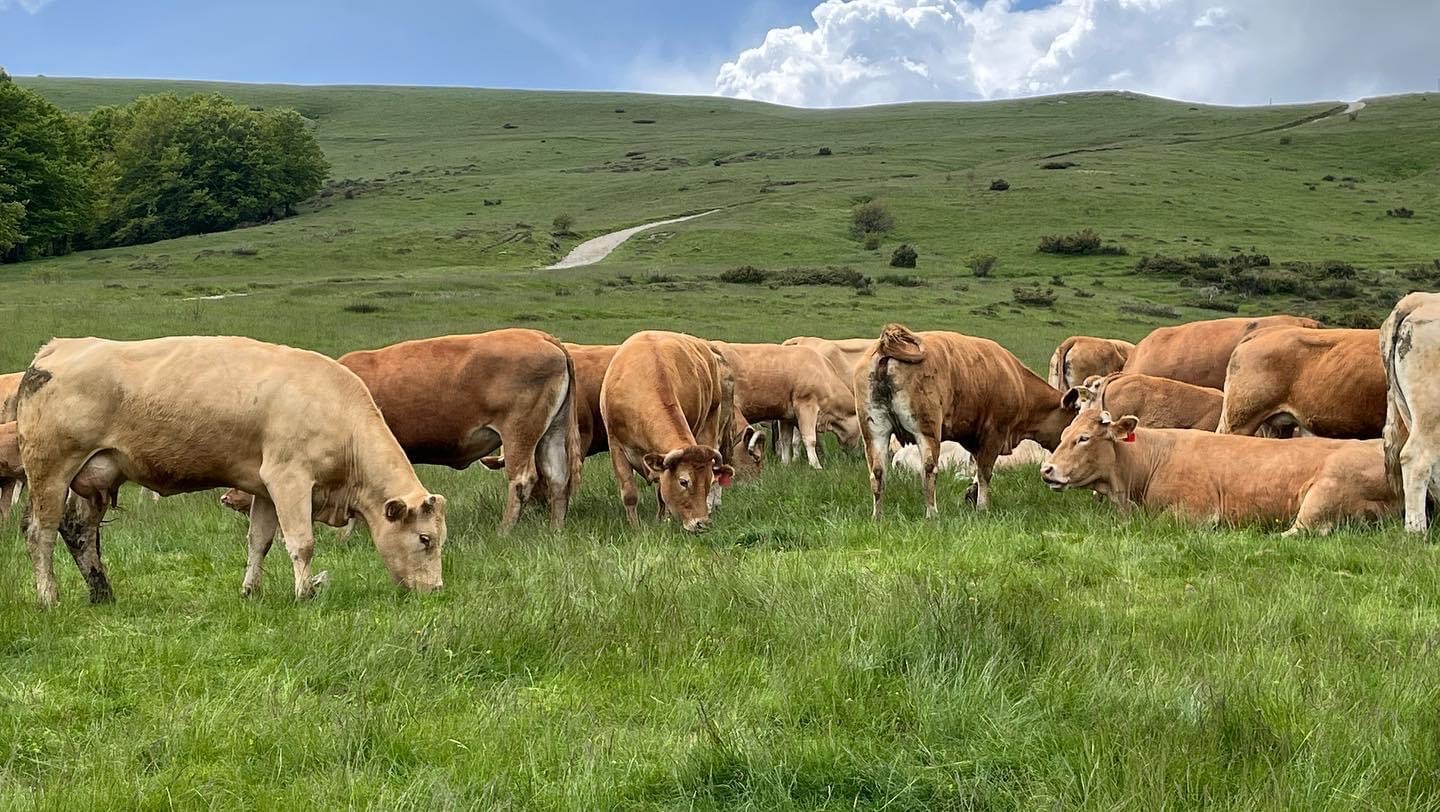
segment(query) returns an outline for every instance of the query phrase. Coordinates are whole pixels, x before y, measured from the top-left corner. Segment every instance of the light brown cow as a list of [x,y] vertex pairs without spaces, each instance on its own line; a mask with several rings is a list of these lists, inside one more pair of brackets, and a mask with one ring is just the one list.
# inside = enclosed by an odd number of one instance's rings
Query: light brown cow
[[0,425],[0,478],[23,480],[24,476],[24,471],[20,455],[18,431],[16,422],[10,421]]
[[1092,376],[1081,386],[1070,389],[1065,395],[1064,404],[1075,408],[1096,409],[1122,415],[1131,414],[1138,416],[1143,428],[1187,428],[1215,432],[1221,417],[1223,398],[1221,391],[1165,378],[1133,373],[1113,373],[1104,377]]
[[854,373],[874,344],[874,339],[862,338],[838,339],[829,339],[805,336],[799,336],[785,340],[781,346],[801,346],[810,348],[820,354],[835,373],[848,386],[853,386]]
[[[0,375],[0,421],[11,422],[15,421],[15,407],[14,398],[24,373],[16,372]],[[4,522],[20,496],[20,492],[23,485],[23,476],[5,476],[0,473],[0,522]]]
[[646,331],[634,334],[622,344],[609,365],[602,385],[601,408],[613,467],[630,526],[638,528],[636,473],[657,486],[657,516],[667,510],[688,532],[702,532],[710,527],[711,488],[727,486],[735,470],[724,462],[720,451],[727,419],[733,418],[733,395],[727,397],[721,356],[705,341],[682,333]]
[[783,421],[796,424],[811,467],[821,469],[817,448],[817,433],[833,432],[843,445],[854,446],[859,442],[859,429],[851,387],[838,378],[820,355],[808,347],[792,345],[726,343],[712,342],[728,360],[734,371],[736,403],[747,422]]
[[1051,386],[1062,392],[1081,385],[1091,376],[1104,376],[1122,370],[1135,345],[1127,341],[1085,336],[1072,336],[1062,341],[1050,359],[1048,381]]
[[1156,329],[1138,343],[1126,362],[1123,371],[1158,376],[1216,389],[1223,389],[1228,362],[1234,349],[1245,336],[1257,330],[1279,326],[1320,327],[1313,319],[1284,315],[1262,317],[1238,317],[1194,322]]
[[1381,442],[1314,438],[1287,440],[1218,434],[1198,430],[1137,428],[1138,419],[1132,415],[1112,420],[1108,412],[1087,408],[1066,429],[1060,443],[1041,468],[1041,477],[1053,490],[1088,489],[1103,494],[1124,510],[1136,505],[1163,509],[1188,517],[1218,523],[1257,521],[1291,521],[1287,535],[1303,531],[1328,532],[1335,523],[1353,517],[1382,517],[1394,513],[1399,503],[1386,477]]
[[1061,404],[1062,394],[1023,365],[1014,355],[993,341],[949,332],[913,332],[898,324],[887,325],[871,354],[856,373],[857,406],[866,416],[862,423],[873,498],[873,517],[880,518],[889,443],[892,434],[921,445],[927,517],[937,515],[935,488],[937,458],[942,440],[956,440],[975,457],[976,477],[967,494],[982,511],[990,505],[989,483],[997,458],[1013,450],[1022,440],[1031,439],[1052,450],[1074,413]]
[[1224,411],[1219,430],[1224,433],[1285,437],[1297,432],[1331,438],[1368,439],[1381,437],[1385,419],[1386,379],[1379,349],[1379,330],[1370,329],[1323,329],[1280,327],[1256,331],[1240,342],[1230,359],[1224,393]]
[[295,596],[308,597],[323,575],[312,578],[313,520],[339,526],[357,514],[369,525],[375,546],[392,577],[406,587],[429,592],[442,586],[441,553],[446,537],[445,500],[424,489],[360,378],[336,362],[316,353],[235,337],[176,337],[137,341],[111,341],[93,338],[53,340],[39,351],[22,381],[18,397],[18,425],[22,458],[31,491],[27,542],[34,567],[39,603],[49,607],[59,598],[53,571],[53,546],[61,530],[95,601],[109,600],[112,593],[99,552],[100,523],[124,481],[133,481],[165,495],[229,486],[257,495],[250,514],[249,553],[243,591],[252,595],[261,585],[263,561],[279,528],[293,564]]
[[1440,400],[1440,294],[1416,292],[1408,295],[1399,301],[1380,329],[1379,345],[1388,383],[1387,412],[1383,434],[1386,468],[1392,487],[1403,496],[1406,531],[1423,534],[1428,530],[1427,495],[1440,496]]
[[566,342],[562,345],[569,352],[573,362],[577,387],[577,418],[582,448],[586,457],[608,451],[608,441],[600,408],[601,389],[605,373],[620,345],[585,345]]
[[498,529],[503,533],[512,529],[543,472],[552,528],[562,527],[583,457],[577,419],[577,390],[570,357],[557,340],[543,332],[526,329],[504,329],[481,334],[448,336],[408,341],[375,350],[351,352],[338,359],[365,382],[395,436],[413,463],[443,465],[462,470],[505,445],[504,467],[509,483],[506,504]]

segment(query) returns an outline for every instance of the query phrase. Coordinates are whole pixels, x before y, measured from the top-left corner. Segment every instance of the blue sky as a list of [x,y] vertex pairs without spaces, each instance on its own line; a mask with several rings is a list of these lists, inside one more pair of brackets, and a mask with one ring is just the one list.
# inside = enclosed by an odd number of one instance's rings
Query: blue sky
[[408,84],[712,93],[804,106],[835,106],[929,99],[980,99],[1099,89],[1125,89],[1190,100],[1237,104],[1353,98],[1384,93],[1435,89],[1440,67],[1434,32],[1440,29],[1440,0],[982,0],[413,0],[407,3],[354,0],[0,0],[0,64],[15,74],[216,79],[255,82]]

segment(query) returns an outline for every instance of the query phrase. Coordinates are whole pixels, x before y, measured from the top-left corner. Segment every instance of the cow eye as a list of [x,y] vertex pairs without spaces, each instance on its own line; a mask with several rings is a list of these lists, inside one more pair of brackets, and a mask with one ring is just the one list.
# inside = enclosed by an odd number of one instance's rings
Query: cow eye
[[1090,435],[1081,435],[1078,439],[1077,443],[1083,443],[1087,442],[1091,439]]
[[680,487],[689,489],[690,485],[690,480],[685,478],[680,478],[679,483]]
[[433,540],[431,536],[427,534],[420,534],[419,539],[421,546],[426,549],[430,549]]

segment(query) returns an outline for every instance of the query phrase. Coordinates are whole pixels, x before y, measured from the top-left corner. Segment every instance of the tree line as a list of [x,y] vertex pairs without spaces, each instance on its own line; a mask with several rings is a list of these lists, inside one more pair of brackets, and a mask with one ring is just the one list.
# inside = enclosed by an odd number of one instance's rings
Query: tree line
[[91,248],[131,245],[220,230],[291,215],[295,206],[319,192],[330,168],[305,120],[294,110],[248,108],[218,94],[143,96],[124,106],[102,106],[86,114],[67,114],[36,93],[18,85],[0,69],[0,261],[11,262]]

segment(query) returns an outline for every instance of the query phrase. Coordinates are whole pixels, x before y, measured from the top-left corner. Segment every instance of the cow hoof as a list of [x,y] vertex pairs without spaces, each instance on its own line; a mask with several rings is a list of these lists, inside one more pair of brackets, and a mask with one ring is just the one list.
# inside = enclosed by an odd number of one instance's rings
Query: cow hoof
[[965,500],[972,505],[978,505],[978,484],[972,483],[967,489],[965,493]]

